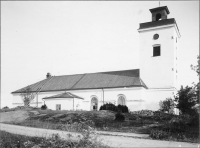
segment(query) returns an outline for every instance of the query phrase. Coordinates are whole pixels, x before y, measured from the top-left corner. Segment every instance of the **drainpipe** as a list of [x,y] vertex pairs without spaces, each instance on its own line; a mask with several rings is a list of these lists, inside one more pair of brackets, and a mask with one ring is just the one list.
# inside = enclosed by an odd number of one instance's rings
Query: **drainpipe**
[[102,87],[103,95],[103,106],[104,104],[104,91]]

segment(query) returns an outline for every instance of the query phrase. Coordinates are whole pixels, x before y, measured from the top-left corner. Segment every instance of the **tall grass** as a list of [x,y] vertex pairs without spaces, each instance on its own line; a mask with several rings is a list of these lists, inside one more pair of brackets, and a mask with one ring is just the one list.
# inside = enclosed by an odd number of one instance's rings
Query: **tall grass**
[[106,148],[110,147],[103,144],[99,141],[93,137],[91,137],[91,133],[88,131],[86,131],[82,133],[83,137],[76,141],[72,141],[70,138],[66,140],[60,138],[59,134],[53,135],[49,138],[34,137],[24,136],[15,134],[7,133],[9,132],[0,131],[0,147],[3,148],[31,148],[36,147],[47,148],[45,147],[52,148],[65,148],[72,147],[81,148],[85,147],[90,148]]

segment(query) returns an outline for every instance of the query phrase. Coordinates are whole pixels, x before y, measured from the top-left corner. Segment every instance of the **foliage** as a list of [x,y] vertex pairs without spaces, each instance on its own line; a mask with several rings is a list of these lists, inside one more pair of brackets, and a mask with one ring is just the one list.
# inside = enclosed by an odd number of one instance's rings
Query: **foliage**
[[115,106],[115,105],[111,103],[107,103],[103,105],[100,107],[100,110],[108,110],[116,112],[128,113],[128,107],[123,105],[121,105]]
[[137,111],[133,111],[129,113],[134,114],[141,115],[150,116],[154,115],[154,111],[150,110],[141,110]]
[[100,107],[100,110],[108,110],[116,112],[118,112],[120,110],[117,108],[118,107],[111,103],[107,103],[103,105]]
[[161,101],[159,102],[160,110],[161,111],[163,112],[174,113],[173,108],[174,110],[175,103],[174,105],[174,100],[171,99],[171,98],[167,98],[163,101]]
[[192,116],[196,114],[198,112],[192,107],[195,106],[197,104],[198,98],[197,100],[197,95],[195,91],[191,91],[194,89],[192,87],[186,86],[185,88],[181,87],[181,89],[180,89],[175,97],[175,102],[177,102],[176,108],[178,108],[180,110],[181,114],[188,114]]
[[197,56],[197,65],[196,66],[192,65],[191,64],[191,69],[195,71],[199,77],[200,73],[199,69],[200,61],[200,56]]
[[6,106],[1,109],[8,109],[10,108]]
[[21,96],[24,103],[25,108],[26,107],[29,107],[30,106],[30,102],[34,99],[35,95],[32,91],[30,87],[27,87],[22,90],[24,92],[19,95]]
[[[153,115],[147,115],[145,114],[151,112],[143,110],[142,114],[122,113],[121,114],[125,116],[125,120],[122,122],[116,122],[115,118],[116,118],[115,113],[110,111],[64,111],[42,110],[39,109],[38,111],[41,115],[38,116],[31,114],[30,118],[20,123],[11,123],[14,124],[41,128],[48,129],[53,129],[72,132],[80,132],[87,136],[89,131],[93,131],[93,129],[106,131],[135,133],[135,132],[147,134],[151,134],[150,133],[152,129],[156,130],[160,130],[168,133],[168,137],[162,139],[178,141],[195,142],[198,140],[198,118],[193,118],[187,115],[177,115],[165,113],[159,111],[153,112]],[[197,124],[195,125],[191,123]],[[160,134],[163,135],[164,133]]]
[[119,112],[115,114],[115,121],[124,121],[125,120],[125,116],[121,113]]
[[152,131],[151,129],[149,136],[154,139],[164,139],[168,137],[169,133],[166,132],[161,130],[153,129]]
[[128,113],[129,111],[127,106],[125,105],[119,105],[117,106],[119,110],[123,113]]
[[42,110],[46,110],[48,108],[46,104],[42,105],[41,108]]
[[[200,62],[200,56],[197,56],[197,65],[196,66],[192,65],[191,64],[191,69],[195,71],[199,77],[200,75],[200,70],[199,72]],[[197,95],[198,101],[199,104],[199,91],[200,87],[200,83],[199,81],[196,85],[194,82],[194,86],[192,91],[195,91]]]
[[[102,143],[91,137],[91,132],[89,131],[84,131],[86,132],[82,133],[82,137],[76,137],[81,140],[73,141],[69,139],[70,140],[63,140],[58,134],[54,134],[49,138],[34,137],[24,136],[15,134],[7,133],[9,132],[0,131],[0,147],[10,148],[32,148],[34,147],[43,148],[47,147],[52,148],[74,148],[72,147],[80,148],[84,147],[95,148],[99,147],[102,148],[109,147],[107,146],[102,144]],[[69,135],[68,135],[69,137],[71,136]]]

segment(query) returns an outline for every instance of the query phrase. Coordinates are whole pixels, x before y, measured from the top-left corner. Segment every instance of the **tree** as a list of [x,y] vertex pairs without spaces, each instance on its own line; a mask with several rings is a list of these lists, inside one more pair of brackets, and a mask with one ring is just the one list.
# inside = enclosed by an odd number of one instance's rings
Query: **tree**
[[200,73],[199,69],[200,61],[200,57],[198,55],[197,57],[197,65],[196,66],[192,65],[191,64],[191,69],[195,71],[199,77]]
[[196,91],[192,91],[193,89],[193,87],[186,86],[185,88],[181,87],[181,88],[177,93],[175,97],[175,102],[177,102],[177,103],[176,107],[180,110],[181,114],[183,114],[194,115],[196,112],[196,110],[192,108],[197,104],[197,95]]
[[[199,69],[200,63],[200,58],[198,55],[197,58],[197,65],[196,66],[192,65],[191,64],[191,69],[195,71],[197,74],[198,77],[199,75],[199,82],[200,80],[200,73]],[[194,85],[193,89],[192,90],[192,91],[196,91],[198,100],[199,103],[199,92],[200,86],[200,82],[196,83],[198,84],[193,83]]]
[[175,104],[174,105],[174,100],[171,99],[173,98],[167,98],[163,101],[161,101],[159,102],[160,110],[160,111],[164,112],[167,111],[169,113],[173,113],[173,111]]
[[29,86],[25,88],[24,88],[22,92],[24,92],[19,95],[21,96],[25,107],[29,107],[31,102],[35,97],[35,94],[32,92],[30,87]]

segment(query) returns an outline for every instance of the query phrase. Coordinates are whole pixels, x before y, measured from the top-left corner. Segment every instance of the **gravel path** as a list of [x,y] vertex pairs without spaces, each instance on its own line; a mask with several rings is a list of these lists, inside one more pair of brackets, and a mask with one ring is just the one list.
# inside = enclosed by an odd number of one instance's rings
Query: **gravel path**
[[[120,136],[100,135],[98,137],[99,141],[100,140],[105,144],[106,144],[112,147],[194,147],[198,148],[199,147],[198,144],[197,144],[182,142],[163,141],[157,140],[144,139],[128,137]],[[22,126],[12,125],[0,123],[0,130],[6,131],[12,133],[30,136],[44,137],[48,137],[52,135],[53,134],[58,134],[62,137],[60,138],[68,139],[69,137],[69,133],[72,137],[71,138],[71,140],[76,140],[80,138],[76,137],[81,134],[70,132],[61,131],[45,129],[37,128],[26,127]]]

